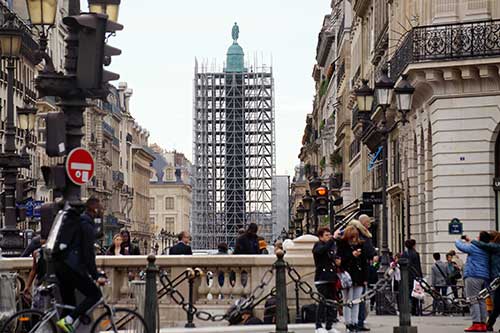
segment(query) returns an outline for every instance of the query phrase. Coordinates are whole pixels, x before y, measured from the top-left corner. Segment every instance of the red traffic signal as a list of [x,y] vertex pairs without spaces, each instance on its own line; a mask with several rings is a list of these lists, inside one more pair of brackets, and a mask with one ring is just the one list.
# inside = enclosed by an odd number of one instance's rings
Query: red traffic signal
[[315,209],[316,215],[320,216],[321,215],[328,215],[329,207],[328,189],[323,186],[319,186],[315,191],[316,196],[315,197]]

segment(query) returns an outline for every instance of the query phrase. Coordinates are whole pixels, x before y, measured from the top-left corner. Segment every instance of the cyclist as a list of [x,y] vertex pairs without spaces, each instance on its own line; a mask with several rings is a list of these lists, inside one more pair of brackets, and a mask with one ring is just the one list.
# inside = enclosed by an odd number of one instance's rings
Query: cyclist
[[[60,260],[55,263],[56,273],[59,283],[62,299],[64,304],[77,306],[74,310],[56,323],[65,333],[73,333],[74,329],[73,324],[76,319],[83,315],[93,306],[99,301],[102,296],[101,292],[94,281],[100,284],[105,284],[105,278],[99,276],[96,265],[94,245],[96,238],[94,219],[100,215],[101,207],[99,199],[91,197],[86,201],[86,211],[80,216],[79,236],[75,238],[77,240],[71,244],[67,255],[65,259]],[[86,297],[79,305],[76,305],[75,291],[76,289]]]

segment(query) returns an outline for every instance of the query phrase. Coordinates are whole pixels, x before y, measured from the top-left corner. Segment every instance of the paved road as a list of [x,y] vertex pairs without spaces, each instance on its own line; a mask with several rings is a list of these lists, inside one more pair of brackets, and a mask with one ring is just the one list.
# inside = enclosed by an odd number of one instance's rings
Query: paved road
[[[412,324],[417,327],[419,333],[460,333],[471,324],[469,317],[413,317]],[[268,333],[274,331],[272,326],[232,326],[230,327],[202,327],[194,329],[174,328],[163,328],[160,333],[236,333]],[[368,321],[368,326],[372,328],[371,333],[393,333],[393,327],[399,323],[397,316],[369,316]],[[303,333],[314,333],[314,325],[310,324],[304,324],[300,325],[291,325],[288,332]],[[338,323],[336,327],[341,333],[345,332],[345,326]],[[500,328],[500,322],[496,327],[497,332]]]

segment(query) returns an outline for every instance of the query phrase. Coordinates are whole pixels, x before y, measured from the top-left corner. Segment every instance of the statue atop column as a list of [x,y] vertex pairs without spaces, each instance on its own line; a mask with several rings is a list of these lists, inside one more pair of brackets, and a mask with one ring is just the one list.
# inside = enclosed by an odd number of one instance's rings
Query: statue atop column
[[234,42],[238,42],[237,41],[239,37],[239,28],[236,22],[235,22],[233,27],[232,30],[232,37]]

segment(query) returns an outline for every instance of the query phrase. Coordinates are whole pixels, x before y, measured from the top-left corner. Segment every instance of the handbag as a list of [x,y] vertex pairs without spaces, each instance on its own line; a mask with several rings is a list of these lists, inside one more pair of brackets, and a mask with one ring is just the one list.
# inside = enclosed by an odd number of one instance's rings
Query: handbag
[[425,292],[420,283],[416,280],[414,280],[412,294],[411,292],[411,297],[421,300],[423,300],[425,297]]
[[346,271],[342,271],[344,272],[338,273],[338,276],[341,283],[342,289],[347,289],[352,287],[353,285],[352,279],[350,274]]

